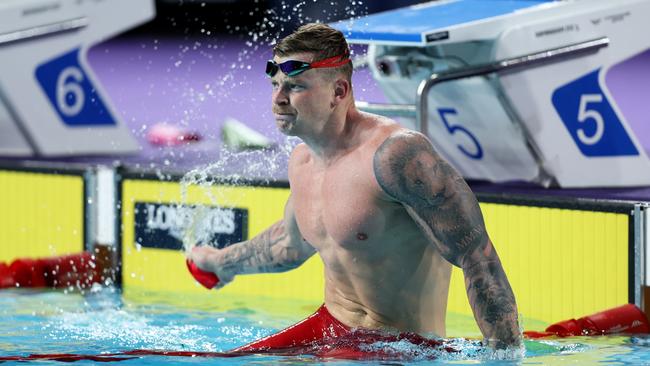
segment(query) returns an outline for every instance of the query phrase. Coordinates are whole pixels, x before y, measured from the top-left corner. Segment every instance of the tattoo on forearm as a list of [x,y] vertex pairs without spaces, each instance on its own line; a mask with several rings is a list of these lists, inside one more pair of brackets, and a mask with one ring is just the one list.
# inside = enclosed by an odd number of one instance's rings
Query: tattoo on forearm
[[469,301],[472,306],[478,324],[486,339],[496,342],[495,347],[504,348],[510,345],[520,344],[521,336],[517,318],[517,310],[514,295],[506,277],[499,259],[489,240],[486,248],[478,248],[485,253],[473,253],[477,258],[474,264],[464,269],[465,281]]
[[275,272],[279,272],[295,268],[302,263],[303,255],[299,249],[290,247],[287,243],[290,239],[283,222],[279,221],[263,232],[248,241],[232,246],[228,251],[224,258],[225,267],[241,273]]

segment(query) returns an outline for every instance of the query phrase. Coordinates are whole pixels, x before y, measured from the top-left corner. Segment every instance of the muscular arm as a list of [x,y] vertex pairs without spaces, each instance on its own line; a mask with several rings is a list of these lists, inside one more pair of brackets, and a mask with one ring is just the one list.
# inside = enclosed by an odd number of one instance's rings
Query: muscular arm
[[214,272],[226,282],[232,279],[235,275],[265,272],[283,272],[297,267],[306,261],[309,257],[315,253],[315,249],[301,237],[295,218],[291,196],[285,207],[284,218],[249,240],[228,246],[220,250],[210,247],[197,247],[191,254],[191,258],[201,269]]
[[430,143],[423,135],[412,132],[399,132],[388,138],[379,148],[374,157],[374,171],[379,184],[388,195],[401,203],[445,259],[463,270],[468,297],[476,320],[487,342],[493,347],[500,348],[520,344],[521,339],[517,318],[517,310],[514,296],[497,254],[487,234],[482,215],[475,196],[460,175],[435,152]]

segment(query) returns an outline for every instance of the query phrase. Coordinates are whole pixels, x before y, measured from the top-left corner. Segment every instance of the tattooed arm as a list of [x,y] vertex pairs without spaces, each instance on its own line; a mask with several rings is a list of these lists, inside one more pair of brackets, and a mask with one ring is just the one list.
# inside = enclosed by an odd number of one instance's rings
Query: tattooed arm
[[489,345],[497,349],[520,344],[521,337],[518,325],[515,298],[496,252],[487,234],[482,215],[475,197],[461,176],[435,152],[429,141],[422,134],[402,131],[393,134],[377,150],[373,162],[376,179],[384,191],[394,199],[402,203],[410,215],[445,259],[463,270],[468,298],[480,329]]
[[217,249],[207,246],[195,247],[189,257],[199,268],[216,273],[220,279],[220,285],[224,285],[229,282],[238,274],[246,274],[266,272],[281,272],[290,270],[299,266],[315,253],[315,249],[301,237],[295,218],[291,196],[285,207],[284,218],[249,240],[231,245],[222,249]]

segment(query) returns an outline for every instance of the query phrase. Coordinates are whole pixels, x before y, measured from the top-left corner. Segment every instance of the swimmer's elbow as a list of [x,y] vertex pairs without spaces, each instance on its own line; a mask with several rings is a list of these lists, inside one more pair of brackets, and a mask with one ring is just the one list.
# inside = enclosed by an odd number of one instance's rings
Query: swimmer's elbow
[[299,267],[311,257],[316,251],[308,248],[289,246],[282,246],[276,255],[276,259],[268,269],[271,272],[285,272]]
[[286,272],[297,268],[301,266],[309,258],[304,258],[306,259],[302,259],[288,260],[274,263],[267,268],[267,272],[271,272],[275,273]]
[[277,263],[270,268],[269,268],[268,272],[278,273],[285,272],[286,272],[297,268],[305,262],[280,262],[282,263]]

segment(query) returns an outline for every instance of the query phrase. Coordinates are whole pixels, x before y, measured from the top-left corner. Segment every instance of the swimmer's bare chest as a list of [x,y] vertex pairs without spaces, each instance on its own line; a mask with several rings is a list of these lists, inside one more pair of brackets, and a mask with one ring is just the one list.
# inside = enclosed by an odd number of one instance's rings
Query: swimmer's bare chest
[[297,223],[304,238],[310,243],[325,257],[330,252],[364,253],[364,258],[371,257],[393,240],[396,223],[410,220],[406,211],[399,203],[391,200],[382,191],[375,179],[372,169],[372,162],[362,153],[352,153],[328,167],[319,167],[312,161],[299,165],[291,180],[292,193]]
[[375,178],[372,163],[372,154],[362,150],[345,156],[326,168],[320,167],[310,159],[294,166],[290,173],[290,179],[295,215],[301,234],[319,253],[325,266],[326,286],[326,303],[333,315],[348,325],[370,328],[388,328],[444,334],[444,313],[450,270],[450,266],[429,243],[401,203],[392,200],[381,189]]

